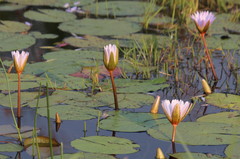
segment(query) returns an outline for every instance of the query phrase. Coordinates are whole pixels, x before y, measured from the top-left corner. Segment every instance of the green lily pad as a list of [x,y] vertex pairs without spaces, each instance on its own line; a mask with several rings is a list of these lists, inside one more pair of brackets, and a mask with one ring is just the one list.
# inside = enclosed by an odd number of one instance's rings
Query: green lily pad
[[[27,102],[29,102],[33,100],[38,97],[38,92],[21,92],[21,106],[24,107],[22,106],[27,106]],[[2,95],[1,93],[0,98],[0,105],[7,107],[11,107],[9,100],[9,95]],[[17,108],[15,107],[17,107],[17,103],[18,95],[17,93],[13,93],[12,95],[11,93],[11,96],[13,107]],[[34,103],[36,107],[36,102],[34,102]]]
[[197,121],[202,122],[206,122],[221,123],[236,125],[240,126],[240,113],[235,111],[236,112],[221,112],[216,114],[212,114],[206,115],[197,119]]
[[94,19],[84,18],[86,19],[72,21],[61,23],[58,28],[63,31],[77,34],[90,35],[108,36],[119,35],[124,35],[140,31],[141,29],[140,25],[139,25],[135,23],[117,20],[109,19]]
[[206,102],[209,104],[222,108],[230,109],[235,110],[240,110],[240,96],[238,95],[227,94],[221,93],[215,93],[208,95],[206,98]]
[[162,77],[157,79],[151,80],[140,80],[122,79],[116,79],[115,81],[118,93],[146,93],[150,91],[154,91],[168,87],[169,85],[165,83],[166,81],[166,79]]
[[224,152],[225,152],[226,156],[232,159],[239,159],[240,158],[239,149],[238,149],[240,145],[240,142],[236,142],[238,143],[234,143],[228,146],[227,147]]
[[58,35],[52,34],[43,34],[37,31],[32,31],[34,32],[30,32],[29,35],[30,35],[37,39],[53,39],[58,37]]
[[8,143],[6,144],[0,144],[0,152],[18,152],[23,150],[23,147],[17,144]]
[[26,7],[25,5],[21,5],[17,4],[19,5],[13,4],[1,4],[0,7],[0,11],[13,11],[22,9]]
[[0,158],[3,159],[9,159],[11,157],[9,156],[8,156],[0,154]]
[[0,31],[3,32],[10,32],[14,33],[19,32],[25,32],[29,30],[30,28],[30,26],[26,25],[26,24],[14,21],[1,20],[0,23]]
[[[40,81],[43,85],[47,82],[47,78],[37,77],[33,75],[26,74],[22,74],[21,77],[21,90],[25,90],[26,89],[38,87],[40,86]],[[0,90],[18,90],[18,75],[16,74],[7,74],[8,78],[9,86],[11,88],[8,88],[7,83],[5,76],[6,75],[0,74]],[[25,66],[28,67],[28,65]]]
[[223,39],[222,38],[223,35],[214,35],[206,38],[207,42],[209,48],[216,49],[220,49],[224,50],[223,49],[227,50],[232,49],[238,49],[240,44],[240,36],[238,35],[230,35],[227,34],[223,36],[227,36],[229,38]]
[[[77,152],[79,153],[68,154],[64,153],[63,156],[63,158],[78,159],[116,159],[116,158],[110,155],[97,153],[93,153]],[[62,159],[62,156],[60,155],[56,155],[58,156],[54,156],[54,159]],[[50,159],[52,158],[47,158]]]
[[[198,122],[182,122],[177,127],[177,131],[175,140],[176,142],[185,144],[190,145],[221,145],[234,143],[240,139],[240,138],[239,134],[240,130],[239,126],[235,126],[227,124],[220,123]],[[149,129],[148,129],[147,133],[153,137],[157,139],[171,141],[172,130],[172,126],[169,122],[168,124],[160,124],[159,126]]]
[[[105,2],[101,2],[89,5],[90,6],[84,6],[83,9],[86,10],[90,11],[92,14],[104,16],[128,16],[139,15],[143,15],[147,6],[151,4],[146,2],[130,1],[107,1]],[[152,12],[157,11],[157,6],[155,5],[152,7],[155,8]]]
[[125,154],[134,153],[138,151],[138,148],[141,147],[137,144],[132,143],[130,140],[122,138],[115,137],[99,136],[90,136],[88,137],[83,137],[79,139],[77,139],[71,142],[71,144],[74,148],[87,152],[99,153],[106,154]]
[[161,114],[141,113],[135,113],[118,111],[113,113],[113,116],[111,116],[107,118],[100,121],[100,128],[102,129],[114,131],[131,132],[136,132],[145,131],[152,127],[157,125],[160,123],[167,123],[169,122],[166,118],[164,119],[165,116]]
[[[50,109],[50,118],[56,119],[55,118],[56,111],[58,113],[62,121],[63,120],[87,120],[97,118],[99,114],[99,110],[94,109],[87,107],[80,107],[68,105],[60,105],[56,106],[51,106]],[[43,116],[47,117],[47,111],[46,107],[44,108],[39,108],[37,113]]]
[[[25,5],[44,6],[51,6],[60,7],[64,7],[64,4],[69,3],[70,6],[75,6],[74,3],[75,2],[79,2],[79,0],[30,0],[32,1],[26,0],[5,0],[8,2],[21,4]],[[81,0],[81,3],[78,5],[85,5],[90,4],[95,0]]]
[[35,44],[35,40],[32,36],[19,34],[10,33],[0,32],[0,41],[1,39],[0,47],[0,51],[6,51],[21,50],[29,47]]
[[24,13],[24,15],[25,17],[30,19],[33,20],[44,22],[56,23],[70,21],[76,19],[76,16],[73,14],[65,12],[65,11],[53,9],[40,9],[37,11],[33,11],[31,10]]
[[196,153],[184,152],[182,153],[178,153],[170,154],[170,156],[171,156],[178,159],[194,158],[195,159],[223,159],[225,158],[218,155],[206,154],[200,153]]

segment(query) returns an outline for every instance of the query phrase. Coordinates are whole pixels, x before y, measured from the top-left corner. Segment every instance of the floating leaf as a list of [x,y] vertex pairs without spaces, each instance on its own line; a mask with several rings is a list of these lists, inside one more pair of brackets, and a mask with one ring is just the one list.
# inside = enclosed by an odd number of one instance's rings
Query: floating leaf
[[21,5],[17,4],[18,5],[14,4],[1,4],[0,7],[0,11],[13,11],[22,9],[26,7],[25,5]]
[[32,36],[19,34],[10,33],[0,32],[0,42],[1,40],[0,47],[0,52],[7,51],[19,50],[27,48],[34,44],[35,44],[35,40]]
[[8,156],[0,154],[0,158],[3,159],[8,159],[12,157]]
[[[61,105],[57,106],[51,106],[50,109],[50,118],[55,118],[55,114],[57,111],[62,120],[87,120],[97,118],[99,113],[99,110],[94,109],[87,107],[80,107],[68,105]],[[39,108],[37,113],[43,116],[46,116],[47,118],[47,111],[46,107],[44,108]]]
[[3,32],[10,32],[14,33],[19,32],[25,32],[29,30],[30,28],[30,26],[26,25],[26,24],[14,21],[1,20],[0,23],[0,31]]
[[163,119],[164,115],[160,114],[142,113],[120,112],[119,111],[112,114],[114,115],[100,121],[100,128],[102,129],[114,131],[131,132],[136,132],[145,131],[154,126],[155,126],[160,123],[168,123],[168,121],[165,117],[165,119]]
[[155,5],[151,7],[153,8],[153,12],[157,10],[157,6],[155,4],[151,4],[146,2],[130,1],[108,1],[106,2],[101,2],[89,5],[90,6],[84,6],[83,9],[86,10],[90,11],[92,14],[104,16],[128,16],[139,15],[143,15],[147,6],[151,5]]
[[206,98],[206,102],[209,104],[222,108],[237,110],[240,110],[240,96],[238,95],[227,94],[221,93],[215,93],[208,95]]
[[87,137],[83,137],[79,139],[77,139],[71,142],[71,144],[74,148],[87,152],[99,153],[106,154],[125,154],[134,153],[138,151],[138,149],[135,149],[141,147],[137,144],[133,144],[130,140],[122,138],[115,137],[99,136],[91,136]]
[[[22,106],[27,106],[27,102],[33,101],[36,97],[37,99],[38,93],[39,92],[21,92],[21,106],[24,107]],[[8,107],[11,107],[9,100],[9,95],[2,95],[1,93],[0,100],[0,105]],[[12,95],[11,93],[11,98],[13,106],[13,107],[17,107],[17,103],[18,95],[17,93],[13,93]],[[34,102],[34,103],[36,107],[36,102]]]
[[23,150],[23,147],[21,145],[10,143],[6,143],[8,144],[0,144],[0,152],[18,152]]
[[234,143],[226,147],[225,151],[224,151],[227,157],[233,159],[239,159],[240,157],[239,149],[240,145],[240,142],[236,142],[238,143]]
[[206,115],[197,119],[197,121],[202,122],[206,122],[221,123],[236,125],[240,126],[240,113],[235,111],[236,112],[221,112],[219,113]]
[[[37,142],[39,147],[47,147],[51,146],[49,144],[49,138],[47,137],[42,136],[38,136],[34,139],[32,138],[28,138],[24,140],[24,148],[26,148],[30,146],[34,143]],[[52,146],[58,146],[60,145],[56,139],[52,139]]]
[[170,156],[171,156],[178,159],[194,158],[195,159],[224,159],[226,158],[217,155],[207,154],[199,153],[195,153],[185,152],[187,153],[183,152],[185,153],[178,153],[170,154]]
[[119,35],[124,35],[140,31],[142,29],[141,28],[138,24],[130,22],[123,21],[110,19],[94,19],[84,18],[86,19],[71,21],[62,23],[59,25],[59,29],[63,31],[77,34],[90,35],[108,36]]
[[[190,145],[221,145],[235,143],[238,139],[239,141],[240,137],[239,134],[240,130],[239,126],[235,126],[227,124],[220,123],[194,122],[181,122],[177,128],[176,138],[175,140],[176,142],[185,144]],[[157,139],[171,141],[172,130],[172,126],[169,122],[168,124],[161,124],[158,126],[147,130],[148,134]]]
[[[44,84],[45,83],[47,82],[47,78],[37,77],[33,75],[26,74],[22,74],[21,77],[21,89],[23,90],[31,88],[39,87],[40,86],[40,82]],[[0,90],[9,90],[7,89],[14,90],[18,90],[18,75],[14,73],[10,74],[7,74],[8,78],[9,86],[11,88],[8,88],[6,79],[4,74],[0,74]],[[27,65],[26,67],[28,67]]]
[[58,37],[58,35],[52,34],[43,34],[37,31],[32,31],[34,32],[30,32],[29,35],[30,35],[37,39],[53,39]]
[[31,11],[31,10],[24,13],[24,15],[25,17],[30,19],[33,20],[44,22],[56,23],[61,22],[70,21],[76,19],[76,16],[73,14],[65,12],[65,11],[53,9],[40,9],[37,11]]
[[[78,159],[117,159],[111,155],[97,153],[93,153],[77,152],[79,153],[68,154],[64,153],[63,156],[63,158]],[[56,155],[58,156],[54,156],[54,159],[62,159],[62,156],[60,155]],[[50,159],[52,158],[47,158]]]

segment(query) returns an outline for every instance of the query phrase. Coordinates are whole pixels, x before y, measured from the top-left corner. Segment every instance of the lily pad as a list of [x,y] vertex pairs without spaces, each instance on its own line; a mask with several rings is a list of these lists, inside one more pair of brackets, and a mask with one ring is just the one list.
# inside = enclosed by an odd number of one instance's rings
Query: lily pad
[[[49,144],[49,137],[42,136],[38,136],[34,139],[36,140],[35,142],[39,144],[37,145],[40,147],[50,147]],[[26,148],[30,146],[34,143],[34,140],[33,138],[28,138],[24,140],[24,148]],[[56,139],[52,139],[52,146],[58,146],[60,145]]]
[[[107,1],[105,2],[101,2],[89,5],[90,6],[84,6],[83,9],[86,10],[91,11],[89,12],[96,15],[107,16],[128,16],[139,15],[143,15],[147,6],[152,5],[154,5],[146,2],[132,1]],[[151,8],[156,8],[152,10],[154,11],[152,12],[157,11],[157,6],[155,5]]]
[[[93,153],[77,152],[79,153],[68,154],[64,153],[63,156],[63,158],[78,159],[116,159],[116,158],[110,155],[97,153]],[[62,156],[60,155],[56,155],[58,156],[54,156],[54,159],[62,159]],[[52,158],[47,158],[50,159]]]
[[171,156],[178,159],[194,158],[195,159],[225,159],[225,158],[218,155],[207,154],[199,153],[193,153],[188,152],[184,153],[178,153],[170,154],[170,156]]
[[30,32],[29,35],[30,35],[37,39],[54,39],[58,37],[58,35],[52,34],[41,34],[43,33],[36,31],[32,31],[34,32]]
[[0,7],[0,11],[13,11],[22,9],[26,7],[25,5],[21,5],[17,4],[19,5],[13,4],[1,4]]
[[77,34],[88,35],[108,36],[119,35],[124,35],[137,32],[141,30],[141,26],[135,23],[117,20],[109,19],[94,19],[84,18],[86,19],[72,21],[61,23],[58,28],[63,31]]
[[238,143],[234,143],[228,146],[227,147],[224,152],[225,152],[226,156],[232,159],[239,159],[240,158],[239,149],[238,149],[240,145],[240,142],[236,142]]
[[102,129],[114,131],[131,132],[136,132],[145,131],[152,127],[157,125],[160,123],[166,123],[170,122],[165,118],[164,119],[165,116],[161,114],[141,113],[121,112],[117,111],[119,112],[116,112],[111,116],[105,119],[101,120],[100,124],[100,128]]
[[0,144],[0,152],[18,152],[23,150],[23,147],[17,144],[8,143],[6,144]]
[[76,16],[73,14],[65,12],[65,11],[53,9],[40,9],[37,11],[33,11],[31,10],[24,13],[24,15],[25,17],[30,19],[33,20],[44,22],[56,23],[70,21],[76,19]]
[[9,156],[8,156],[0,154],[0,158],[3,159],[9,159],[11,157]]
[[3,32],[10,32],[14,33],[19,32],[25,32],[29,30],[30,28],[30,26],[26,25],[26,24],[15,21],[1,20],[0,23],[0,31]]
[[[38,87],[40,86],[40,81],[43,85],[47,82],[47,78],[37,77],[33,75],[26,74],[22,74],[21,77],[21,90],[25,90],[26,89]],[[11,88],[8,88],[7,83],[5,76],[6,75],[0,74],[0,90],[9,90],[7,89],[14,90],[18,90],[18,75],[14,73],[10,74],[7,74],[8,78],[9,86]],[[26,67],[28,67],[27,65]]]
[[[99,114],[99,110],[94,109],[86,107],[80,107],[68,105],[60,105],[56,106],[51,106],[50,109],[50,118],[53,118],[54,120],[56,112],[58,113],[62,121],[63,120],[87,120],[97,118]],[[46,116],[47,118],[47,111],[46,107],[44,108],[39,108],[37,113],[43,116]]]
[[238,95],[227,94],[221,93],[215,93],[208,95],[206,98],[206,102],[209,104],[222,108],[230,109],[235,110],[240,110],[240,96]]
[[197,119],[197,121],[202,122],[206,122],[221,123],[236,125],[240,126],[240,112],[236,112],[237,111],[233,112],[221,112],[216,114],[212,114],[206,115]]
[[[240,139],[240,138],[239,134],[240,130],[239,126],[235,126],[227,124],[220,123],[198,122],[181,122],[177,128],[176,138],[175,140],[176,142],[185,144],[190,145],[221,145],[234,143]],[[168,124],[160,124],[159,126],[149,129],[148,129],[147,133],[153,137],[157,139],[171,141],[171,138],[172,126],[169,122]]]
[[[21,92],[21,106],[24,107],[22,106],[27,106],[27,102],[33,101],[36,97],[37,99],[38,93],[39,92]],[[2,95],[1,93],[0,100],[0,105],[8,107],[11,107],[9,100],[9,95]],[[12,95],[11,93],[11,98],[13,106],[13,107],[17,107],[17,103],[18,95],[17,93],[13,93]],[[34,102],[34,103],[36,107],[36,102]]]
[[0,50],[1,52],[6,51],[21,50],[29,47],[35,44],[35,38],[31,37],[33,36],[27,35],[18,34],[10,33],[0,32],[0,42],[1,40],[0,46]]
[[99,153],[106,154],[125,154],[134,153],[138,151],[138,149],[137,148],[141,147],[137,144],[131,143],[133,142],[127,139],[115,137],[99,136],[91,136],[87,137],[83,137],[79,139],[77,139],[71,142],[71,144],[74,148],[87,152]]

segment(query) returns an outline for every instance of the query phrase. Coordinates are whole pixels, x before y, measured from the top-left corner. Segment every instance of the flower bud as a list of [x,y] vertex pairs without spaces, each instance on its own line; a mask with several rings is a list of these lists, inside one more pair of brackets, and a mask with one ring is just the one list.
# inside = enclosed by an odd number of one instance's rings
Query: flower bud
[[206,94],[211,94],[212,92],[210,87],[206,81],[207,80],[202,79],[202,85],[203,89]]
[[109,45],[104,46],[104,52],[103,56],[104,64],[107,70],[109,71],[113,71],[116,67],[118,63],[119,52],[116,46],[116,45],[109,44]]
[[160,100],[160,96],[157,96],[156,99],[155,99],[150,112],[154,114],[157,114],[159,109]]

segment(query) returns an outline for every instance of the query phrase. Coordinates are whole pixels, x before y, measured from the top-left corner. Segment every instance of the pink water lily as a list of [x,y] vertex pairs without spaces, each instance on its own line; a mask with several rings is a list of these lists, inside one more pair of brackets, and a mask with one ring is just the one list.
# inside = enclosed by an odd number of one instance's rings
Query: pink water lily
[[202,33],[206,33],[209,27],[213,22],[215,20],[215,16],[212,12],[206,11],[197,11],[197,12],[191,15],[191,17],[194,21],[199,32]]
[[21,74],[23,71],[27,62],[29,55],[29,53],[24,51],[21,52],[21,53],[18,51],[13,51],[11,52],[14,63],[14,64],[16,71],[16,72]]

